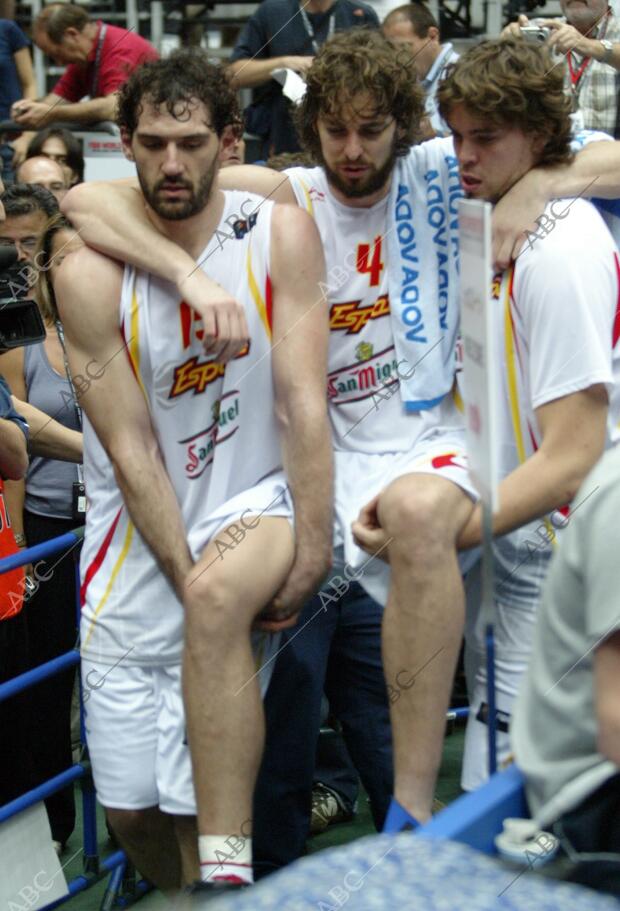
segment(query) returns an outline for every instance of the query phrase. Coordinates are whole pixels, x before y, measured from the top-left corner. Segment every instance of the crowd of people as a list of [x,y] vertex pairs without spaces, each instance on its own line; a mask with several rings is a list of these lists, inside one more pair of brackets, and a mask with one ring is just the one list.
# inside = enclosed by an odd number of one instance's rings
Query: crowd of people
[[[26,133],[5,151],[0,244],[14,248],[43,317],[45,340],[2,355],[3,395],[3,554],[87,524],[81,559],[81,650],[87,741],[97,793],[112,830],[140,872],[169,895],[192,883],[196,894],[233,891],[302,855],[314,808],[334,818],[350,815],[360,776],[377,830],[420,826],[431,818],[454,674],[463,644],[469,703],[461,786],[472,792],[488,778],[487,729],[494,727],[502,765],[517,755],[536,822],[557,834],[581,881],[620,894],[620,709],[613,547],[609,535],[618,483],[616,443],[620,424],[620,252],[595,202],[620,197],[620,146],[615,140],[620,48],[607,4],[562,2],[565,20],[524,20],[458,56],[422,1],[391,9],[381,27],[371,6],[351,0],[265,0],[243,29],[229,65],[215,66],[201,50],[179,50],[162,59],[152,47],[68,4],[47,6],[33,25],[33,40],[68,69],[52,92],[38,101],[29,89],[23,50],[10,28],[22,91],[8,109]],[[465,418],[470,398],[459,352],[459,200],[465,196],[493,204],[494,273],[488,290],[498,309],[499,510],[494,516],[496,716],[488,702],[481,594],[482,505],[468,468]],[[0,681],[47,660],[75,641],[74,580],[67,560],[30,596],[20,570],[2,577]],[[0,804],[70,764],[71,673],[0,706],[0,725],[14,732],[15,750],[0,778]],[[89,121],[114,118],[137,178],[117,183],[86,183],[78,142],[54,121]],[[74,825],[70,790],[47,801],[51,830],[60,852]],[[347,751],[318,756],[317,740],[327,701]],[[306,93],[294,107],[269,74],[280,67],[302,74]],[[266,166],[244,165],[244,127],[260,137]],[[237,88],[260,87],[248,111],[238,110]],[[526,40],[532,23],[546,41]]]

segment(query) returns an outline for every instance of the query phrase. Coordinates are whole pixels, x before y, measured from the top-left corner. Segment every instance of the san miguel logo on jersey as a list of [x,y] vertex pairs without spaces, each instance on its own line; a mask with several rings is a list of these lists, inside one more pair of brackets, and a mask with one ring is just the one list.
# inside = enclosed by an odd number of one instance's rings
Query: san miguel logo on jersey
[[328,397],[331,405],[345,405],[365,399],[399,382],[399,365],[392,345],[375,354],[371,345],[366,343],[360,343],[356,348],[357,362],[328,373]]
[[390,315],[389,296],[386,294],[382,294],[372,305],[361,307],[361,300],[333,304],[330,310],[330,329],[334,331],[346,330],[346,334],[358,334],[369,322]]
[[179,445],[186,446],[186,457],[185,472],[188,479],[193,480],[199,478],[212,463],[216,447],[232,437],[239,428],[239,390],[234,390],[227,393],[212,405],[212,422],[203,430],[185,439],[179,441]]
[[319,202],[324,202],[326,197],[325,198],[325,193],[320,190],[316,187],[312,186],[309,191],[308,194],[311,200]]

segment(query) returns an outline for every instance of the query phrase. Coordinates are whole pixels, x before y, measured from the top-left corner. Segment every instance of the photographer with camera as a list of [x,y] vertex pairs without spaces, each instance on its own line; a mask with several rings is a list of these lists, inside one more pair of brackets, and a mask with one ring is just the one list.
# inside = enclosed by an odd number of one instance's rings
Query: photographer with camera
[[531,40],[545,41],[549,47],[566,58],[565,91],[572,97],[575,132],[581,129],[600,130],[620,139],[620,110],[618,101],[620,89],[620,22],[606,0],[559,0],[565,18],[528,20],[525,15],[520,15],[518,21],[507,26],[501,36],[521,37]]
[[[36,285],[28,291],[35,298],[43,318],[45,337],[41,343],[11,350],[2,358],[2,370],[14,393],[77,434],[81,433],[81,417],[74,388],[66,367],[64,337],[56,308],[52,282],[56,267],[75,243],[70,224],[59,215],[56,201],[49,191],[37,185],[15,184],[2,196],[7,218],[0,228],[0,246],[11,242],[16,246],[20,260],[31,267],[23,272],[30,284],[36,274]],[[32,546],[70,531],[83,524],[84,487],[81,466],[50,458],[37,456],[31,459],[25,481],[11,482],[6,489],[17,543],[21,547]],[[41,578],[34,578],[31,569],[27,572],[28,608],[26,615],[30,653],[30,666],[35,667],[73,648],[76,638],[74,560],[65,558],[55,563],[52,575],[47,568]],[[31,689],[29,711],[33,732],[31,751],[35,765],[37,783],[52,777],[71,765],[70,708],[74,673],[71,669]],[[75,820],[73,789],[69,787],[46,801],[54,841],[61,847],[69,839]]]

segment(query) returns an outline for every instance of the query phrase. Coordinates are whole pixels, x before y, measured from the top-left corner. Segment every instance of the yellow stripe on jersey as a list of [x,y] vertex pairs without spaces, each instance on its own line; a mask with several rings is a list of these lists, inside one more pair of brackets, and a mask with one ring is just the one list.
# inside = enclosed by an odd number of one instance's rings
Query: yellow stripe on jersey
[[306,204],[306,209],[311,216],[314,216],[313,203],[310,195],[309,188],[301,178],[299,182],[303,190]]
[[87,646],[95,627],[97,617],[107,601],[109,597],[112,587],[129,551],[132,541],[134,528],[133,523],[129,520],[122,549],[114,565],[104,592],[96,608],[87,634],[85,640],[82,644],[83,649]]
[[452,396],[455,406],[460,414],[465,415],[465,407],[456,379],[455,379],[452,392]]
[[252,267],[251,256],[251,245],[249,245],[247,250],[246,267],[249,289],[269,339],[271,339],[272,333],[269,323],[266,305],[255,278]]
[[139,305],[136,290],[136,283],[137,279],[134,275],[134,283],[132,293],[130,315],[130,328],[129,353],[137,381],[144,396],[148,402],[148,398],[142,380],[140,370],[139,323]]
[[[526,455],[520,416],[514,333],[514,328],[510,306],[512,287],[514,276],[514,265],[510,268],[506,283],[506,291],[504,309],[504,321],[505,349],[508,378],[508,392],[510,404],[510,409],[519,463],[523,464],[526,460]],[[549,519],[546,515],[543,519],[548,535],[548,539],[552,542],[552,546],[556,546],[556,537]]]
[[510,306],[512,284],[514,273],[514,264],[510,269],[506,281],[506,290],[504,310],[504,328],[506,361],[508,376],[508,391],[511,415],[518,457],[521,464],[526,461],[525,449],[522,432],[520,417],[516,363],[513,323]]

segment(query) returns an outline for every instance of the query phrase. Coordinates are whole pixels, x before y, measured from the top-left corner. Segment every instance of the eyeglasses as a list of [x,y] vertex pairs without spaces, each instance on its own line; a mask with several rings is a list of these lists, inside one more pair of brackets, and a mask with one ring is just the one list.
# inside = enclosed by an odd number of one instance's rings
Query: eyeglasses
[[36,248],[38,240],[36,237],[29,237],[17,240],[13,240],[8,238],[0,238],[0,248],[19,247],[28,252],[33,252]]

